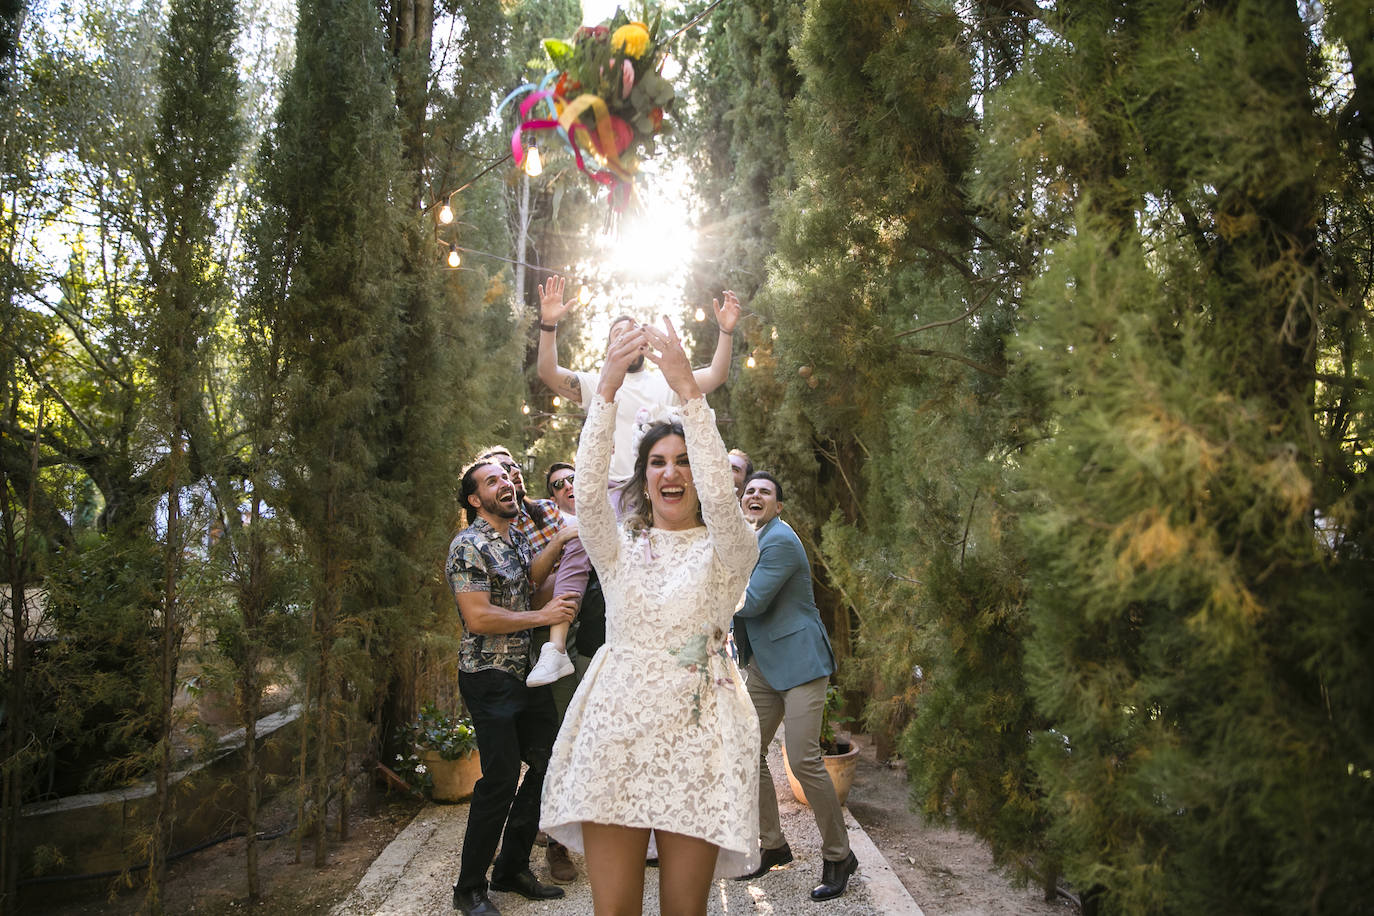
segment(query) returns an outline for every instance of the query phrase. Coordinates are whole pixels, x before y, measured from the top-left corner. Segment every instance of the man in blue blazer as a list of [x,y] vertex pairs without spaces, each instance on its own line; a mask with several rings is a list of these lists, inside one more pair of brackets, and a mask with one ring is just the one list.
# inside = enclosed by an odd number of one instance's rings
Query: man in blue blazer
[[833,651],[814,600],[810,567],[803,545],[791,527],[779,517],[783,500],[782,487],[769,472],[759,470],[746,479],[740,504],[758,532],[760,554],[742,605],[734,617],[734,636],[749,692],[760,721],[760,868],[740,880],[756,878],[794,858],[782,834],[776,796],[767,761],[767,751],[780,723],[783,727],[788,761],[812,808],[822,840],[823,865],[821,883],[810,893],[814,900],[826,900],[843,894],[858,862],[850,848],[842,811],[822,759],[819,736],[829,677],[835,670]]

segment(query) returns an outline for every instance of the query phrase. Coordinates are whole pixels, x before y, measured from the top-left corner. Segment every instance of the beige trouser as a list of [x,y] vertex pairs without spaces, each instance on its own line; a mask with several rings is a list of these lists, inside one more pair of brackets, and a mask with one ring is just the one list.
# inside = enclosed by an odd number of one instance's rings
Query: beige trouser
[[767,760],[768,748],[780,723],[784,729],[784,741],[790,767],[801,784],[813,812],[822,841],[823,858],[834,862],[846,858],[850,851],[842,810],[821,756],[819,734],[829,677],[822,677],[783,691],[773,689],[752,659],[746,670],[746,685],[759,719],[761,744],[759,789],[760,809],[760,843],[763,848],[777,848],[784,844],[776,795]]

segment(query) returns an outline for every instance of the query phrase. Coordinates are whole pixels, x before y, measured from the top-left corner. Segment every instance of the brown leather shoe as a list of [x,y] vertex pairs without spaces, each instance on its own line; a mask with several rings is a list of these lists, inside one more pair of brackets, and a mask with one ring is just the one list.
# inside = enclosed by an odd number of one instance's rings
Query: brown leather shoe
[[550,839],[546,847],[545,854],[547,864],[551,878],[556,884],[570,884],[578,878],[579,873],[575,865],[571,860],[566,846],[554,840]]

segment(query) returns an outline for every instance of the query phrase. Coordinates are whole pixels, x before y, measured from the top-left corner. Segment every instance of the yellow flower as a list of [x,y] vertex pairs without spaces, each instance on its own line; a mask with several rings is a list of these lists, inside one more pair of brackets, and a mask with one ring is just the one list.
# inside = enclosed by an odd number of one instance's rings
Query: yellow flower
[[616,29],[611,38],[611,47],[613,51],[622,52],[628,57],[637,59],[643,56],[650,46],[650,36],[647,26],[639,22],[631,22]]

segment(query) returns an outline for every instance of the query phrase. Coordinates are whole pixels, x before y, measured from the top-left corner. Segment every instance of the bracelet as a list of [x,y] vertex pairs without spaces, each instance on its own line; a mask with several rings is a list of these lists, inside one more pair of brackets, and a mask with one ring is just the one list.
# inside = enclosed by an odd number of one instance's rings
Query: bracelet
[[541,320],[538,324],[541,331],[555,332],[557,327],[556,324],[552,325],[546,324]]
[[719,333],[729,336],[733,336],[733,330],[726,330],[718,326]]

